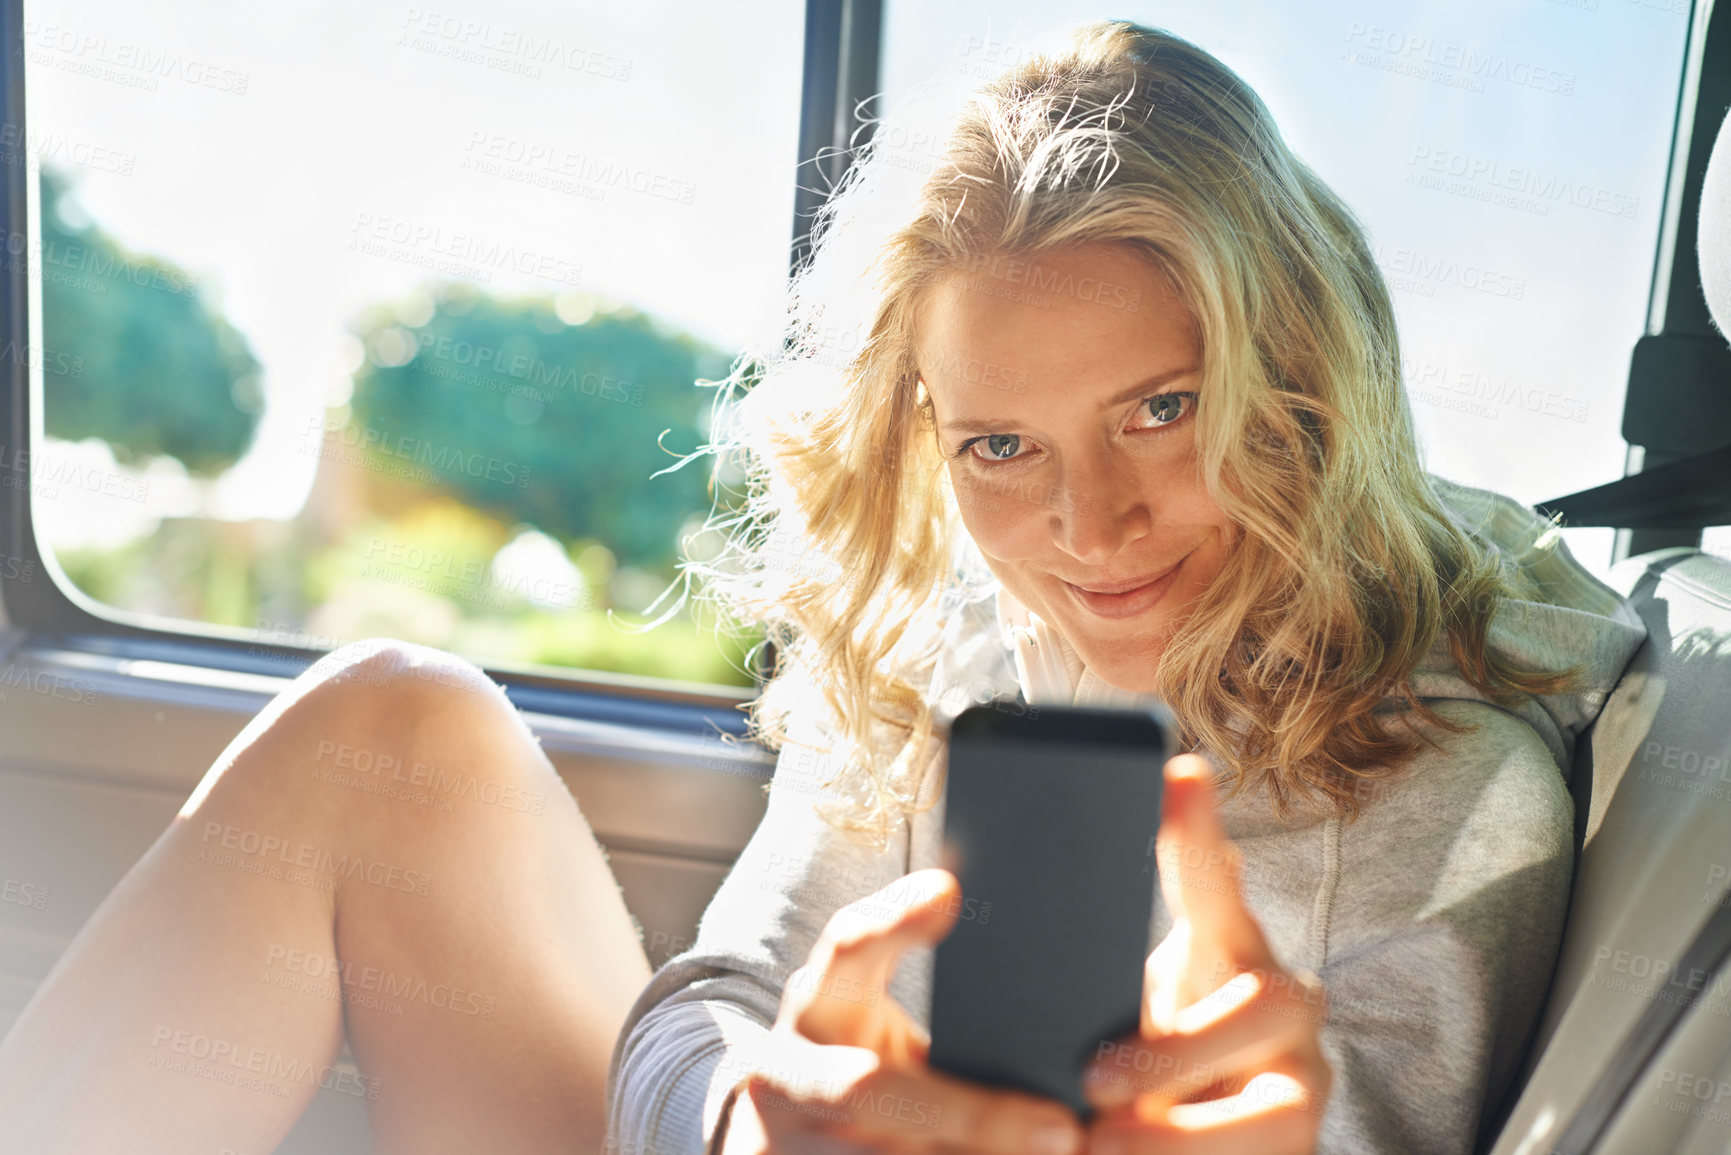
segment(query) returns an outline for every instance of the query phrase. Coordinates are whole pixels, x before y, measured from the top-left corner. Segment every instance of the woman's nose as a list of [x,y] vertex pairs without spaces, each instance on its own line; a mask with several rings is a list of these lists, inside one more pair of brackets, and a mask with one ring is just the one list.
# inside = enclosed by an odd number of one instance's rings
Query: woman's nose
[[1134,478],[1105,460],[1066,470],[1061,479],[1049,513],[1055,539],[1060,548],[1086,565],[1105,565],[1127,545],[1151,531],[1153,516]]

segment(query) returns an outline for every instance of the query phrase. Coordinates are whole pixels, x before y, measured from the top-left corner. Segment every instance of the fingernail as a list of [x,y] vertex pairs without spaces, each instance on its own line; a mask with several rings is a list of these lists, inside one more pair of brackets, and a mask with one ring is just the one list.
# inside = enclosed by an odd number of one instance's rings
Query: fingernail
[[1072,1155],[1078,1148],[1080,1137],[1078,1129],[1065,1122],[1050,1121],[1036,1124],[1026,1137],[1026,1149],[1033,1155]]

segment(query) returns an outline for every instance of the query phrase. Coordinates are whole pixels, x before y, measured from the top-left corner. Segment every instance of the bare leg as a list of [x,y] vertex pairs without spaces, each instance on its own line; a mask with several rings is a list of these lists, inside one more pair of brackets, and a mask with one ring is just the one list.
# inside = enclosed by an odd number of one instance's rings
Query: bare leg
[[332,654],[276,699],[234,740],[170,826],[91,917],[0,1047],[0,1152],[269,1152],[332,1073],[345,1030],[363,1077],[335,1087],[367,1098],[377,1152],[595,1152],[605,1133],[605,1071],[616,1034],[650,970],[609,868],[575,802],[502,692],[469,663],[420,647],[363,643]]

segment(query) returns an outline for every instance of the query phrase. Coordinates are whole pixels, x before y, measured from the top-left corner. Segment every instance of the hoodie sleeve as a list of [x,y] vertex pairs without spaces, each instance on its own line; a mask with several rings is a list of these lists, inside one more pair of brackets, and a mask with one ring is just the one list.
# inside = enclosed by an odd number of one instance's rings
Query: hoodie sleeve
[[886,886],[906,873],[908,831],[902,823],[883,850],[874,850],[830,824],[816,811],[834,764],[813,742],[789,739],[780,751],[764,819],[707,908],[691,948],[660,967],[631,1009],[614,1049],[608,1080],[609,1151],[625,1155],[700,1155],[707,1144],[726,1094],[755,1065],[755,1051],[773,1024],[788,975],[805,962],[819,934],[837,908]]

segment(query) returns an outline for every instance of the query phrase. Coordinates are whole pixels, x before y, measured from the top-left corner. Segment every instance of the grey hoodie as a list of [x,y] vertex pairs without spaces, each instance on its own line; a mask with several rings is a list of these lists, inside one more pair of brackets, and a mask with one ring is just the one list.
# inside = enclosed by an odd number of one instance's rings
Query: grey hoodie
[[[1582,692],[1533,698],[1514,711],[1495,707],[1461,678],[1441,641],[1412,674],[1415,693],[1442,716],[1477,728],[1459,736],[1439,730],[1396,782],[1365,796],[1356,821],[1315,812],[1278,820],[1264,796],[1244,792],[1221,805],[1227,832],[1244,854],[1244,897],[1282,963],[1320,974],[1331,1006],[1322,1041],[1336,1078],[1320,1131],[1322,1152],[1470,1152],[1482,1114],[1501,1104],[1540,1011],[1560,939],[1572,868],[1572,806],[1567,787],[1576,736],[1592,721],[1645,634],[1628,605],[1576,564],[1560,541],[1547,549],[1545,523],[1509,498],[1436,480],[1437,489],[1461,525],[1505,550],[1539,582],[1545,600],[1505,602],[1492,619],[1490,644],[1501,653],[1547,669],[1580,662],[1586,675]],[[691,948],[663,965],[637,1000],[615,1046],[609,1080],[611,1149],[629,1155],[686,1155],[703,1151],[726,1093],[758,1059],[755,1050],[775,1018],[783,986],[836,909],[939,861],[944,800],[898,826],[886,849],[875,851],[827,824],[813,809],[832,771],[814,731],[793,736],[780,753],[765,818],[712,901]],[[1037,704],[1131,705],[1143,698],[1100,681],[1049,625],[998,587],[990,596],[954,600],[930,691],[941,719],[997,693]],[[923,1026],[929,1025],[931,948],[906,954],[887,991]],[[1151,945],[1172,925],[1157,889],[1149,927]],[[942,740],[934,738],[924,756],[942,757]]]

